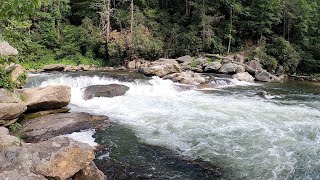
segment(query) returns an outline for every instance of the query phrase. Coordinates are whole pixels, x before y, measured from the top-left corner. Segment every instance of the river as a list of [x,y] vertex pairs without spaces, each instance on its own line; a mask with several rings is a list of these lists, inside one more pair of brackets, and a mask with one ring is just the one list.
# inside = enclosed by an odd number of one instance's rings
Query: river
[[[99,115],[107,115],[114,124],[104,131],[98,131],[95,135],[97,142],[106,145],[110,149],[99,155],[99,159],[104,159],[106,163],[111,163],[109,158],[113,157],[113,163],[124,166],[129,173],[128,177],[156,179],[320,179],[320,83],[292,82],[279,84],[245,83],[234,80],[217,79],[218,88],[200,91],[184,88],[168,80],[163,80],[157,77],[147,78],[137,74],[120,72],[108,73],[84,73],[33,75],[27,86],[32,87],[62,84],[72,86],[72,95],[70,105],[71,111],[80,112],[87,112]],[[110,98],[96,98],[86,101],[82,98],[83,88],[90,85],[111,83],[124,84],[131,88],[124,96]],[[193,160],[200,159],[218,167],[224,172],[221,178],[180,162],[177,156],[183,159]],[[271,94],[265,98],[255,95],[261,91],[266,91]],[[107,171],[110,175],[110,167],[106,167]],[[121,178],[115,175],[114,179]]]

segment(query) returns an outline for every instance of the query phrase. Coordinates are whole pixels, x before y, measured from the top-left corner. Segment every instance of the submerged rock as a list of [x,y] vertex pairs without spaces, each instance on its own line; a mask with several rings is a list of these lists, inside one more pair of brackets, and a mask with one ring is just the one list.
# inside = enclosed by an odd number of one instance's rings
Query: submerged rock
[[125,94],[129,89],[127,86],[118,84],[111,84],[107,85],[94,85],[86,87],[84,93],[84,99],[87,100],[91,99],[95,97],[110,97],[121,96]]
[[37,111],[55,109],[59,109],[68,105],[70,101],[71,97],[71,88],[67,86],[59,85],[55,86],[51,86],[35,88],[26,88],[19,90],[20,93],[27,106],[29,112],[33,112]]
[[26,142],[37,142],[46,140],[56,136],[67,134],[78,131],[92,128],[96,128],[102,126],[108,126],[108,117],[104,116],[96,116],[85,113],[77,113],[71,112],[73,113],[66,113],[52,114],[31,119],[26,119],[21,122],[22,128],[19,133],[23,136]]
[[[75,174],[83,169],[88,169],[87,166],[89,166],[94,158],[94,153],[92,149],[89,145],[66,138],[56,137],[46,141],[34,144],[26,144],[22,146],[12,146],[1,151],[0,154],[0,177],[6,177],[6,179],[48,179],[60,179],[64,180],[71,177]],[[97,172],[100,170],[94,169],[89,169]]]

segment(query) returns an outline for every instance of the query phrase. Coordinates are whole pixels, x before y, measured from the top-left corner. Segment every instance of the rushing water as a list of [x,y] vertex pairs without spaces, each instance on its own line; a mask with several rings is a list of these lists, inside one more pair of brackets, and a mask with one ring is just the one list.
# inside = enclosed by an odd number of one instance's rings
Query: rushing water
[[[155,77],[149,79],[139,76],[129,79],[106,75],[86,74],[60,75],[41,75],[32,77],[29,86],[43,86],[57,84],[63,84],[72,86],[71,111],[83,111],[101,115],[107,115],[112,120],[121,126],[130,129],[138,139],[140,143],[165,147],[182,156],[192,159],[200,158],[222,168],[224,172],[222,179],[320,179],[320,83],[253,84],[243,83],[235,80],[227,81],[222,79],[214,80],[221,86],[213,90],[200,91],[192,90],[181,90],[173,82]],[[86,101],[82,98],[84,87],[96,84],[110,84],[117,83],[129,86],[130,90],[123,96],[111,98],[96,98]],[[258,92],[264,90],[271,94],[265,98],[254,95]],[[182,176],[177,177],[172,174],[172,179],[189,179]],[[97,133],[98,139],[103,139],[103,133]],[[197,179],[193,175],[190,179]],[[169,172],[167,168],[163,173]]]

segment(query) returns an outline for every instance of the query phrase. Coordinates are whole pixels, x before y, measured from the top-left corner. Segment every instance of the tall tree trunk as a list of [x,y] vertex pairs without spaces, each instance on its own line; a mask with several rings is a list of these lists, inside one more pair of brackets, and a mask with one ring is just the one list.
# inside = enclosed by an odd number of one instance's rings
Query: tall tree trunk
[[131,0],[131,13],[130,28],[130,47],[129,45],[130,49],[130,59],[132,59],[133,53],[133,28],[134,16],[133,18],[134,12],[134,4],[133,0]]
[[56,18],[55,21],[56,29],[57,37],[57,41],[59,44],[61,39],[60,26],[61,17],[60,6],[60,0],[57,0],[57,11],[59,18]]
[[230,16],[231,14],[230,19],[230,29],[229,34],[230,32],[229,37],[229,39],[227,53],[228,55],[230,52],[232,37],[232,33],[233,19],[233,10],[231,6],[230,12]]

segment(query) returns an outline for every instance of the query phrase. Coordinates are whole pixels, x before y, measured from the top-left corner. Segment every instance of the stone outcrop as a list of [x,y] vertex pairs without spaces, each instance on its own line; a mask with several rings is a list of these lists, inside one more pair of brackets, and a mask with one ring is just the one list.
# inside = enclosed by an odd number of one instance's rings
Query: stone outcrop
[[236,73],[237,70],[240,65],[238,65],[230,62],[228,63],[223,64],[219,70],[220,73],[231,74],[232,74]]
[[185,71],[187,72],[176,73],[165,76],[164,79],[169,79],[173,81],[174,82],[178,82],[183,84],[194,85],[198,85],[206,82],[206,79],[199,74],[191,71]]
[[5,177],[9,180],[18,179],[24,180],[35,179],[59,179],[64,180],[70,178],[80,172],[87,171],[88,167],[92,167],[93,173],[97,172],[102,177],[99,179],[105,179],[101,172],[94,166],[92,165],[94,157],[94,153],[92,149],[89,145],[66,138],[56,137],[46,141],[34,144],[26,144],[22,146],[11,146],[1,151],[0,152],[0,177]]
[[161,77],[162,77],[169,74],[182,72],[181,71],[181,68],[178,63],[175,59],[165,59],[161,58],[158,60],[153,62],[147,67],[143,67],[139,68],[139,72],[140,72],[146,75],[155,75]]
[[185,56],[183,56],[176,59],[177,62],[180,63],[188,63],[192,62],[193,58],[191,56],[187,55]]
[[17,118],[23,113],[25,112],[27,108],[25,104],[21,103],[0,103],[0,125],[8,126],[13,123],[16,122]]
[[281,82],[281,80],[276,76],[269,73],[265,71],[260,72],[256,73],[255,77],[258,81],[267,82]]
[[64,113],[52,114],[44,116],[37,117],[32,119],[26,119],[21,122],[22,128],[19,133],[23,136],[26,142],[37,142],[46,140],[56,136],[67,134],[78,131],[93,128],[103,127],[108,125],[108,117],[104,116],[96,116],[85,113],[77,113],[73,112],[71,113]]
[[247,65],[251,68],[256,71],[263,71],[264,69],[263,70],[262,66],[258,60],[252,60],[248,62]]
[[243,81],[252,82],[250,83],[254,82],[254,77],[252,76],[247,72],[241,72],[243,73],[238,73],[232,76],[234,78],[240,80],[238,81]]
[[218,71],[221,67],[222,65],[218,62],[213,62],[209,63],[205,68],[204,71],[207,72],[218,72]]
[[110,97],[121,96],[125,94],[129,89],[127,86],[118,84],[111,84],[107,85],[94,85],[86,87],[84,91],[84,99],[87,100],[91,99],[95,97]]
[[61,85],[56,85],[58,86],[51,86],[35,88],[26,88],[19,90],[21,96],[24,100],[29,112],[42,111],[42,110],[59,109],[68,105],[70,101],[71,97],[71,91],[70,87]]
[[62,64],[50,64],[52,65],[47,65],[43,67],[43,70],[46,71],[64,71],[64,70],[66,66]]

